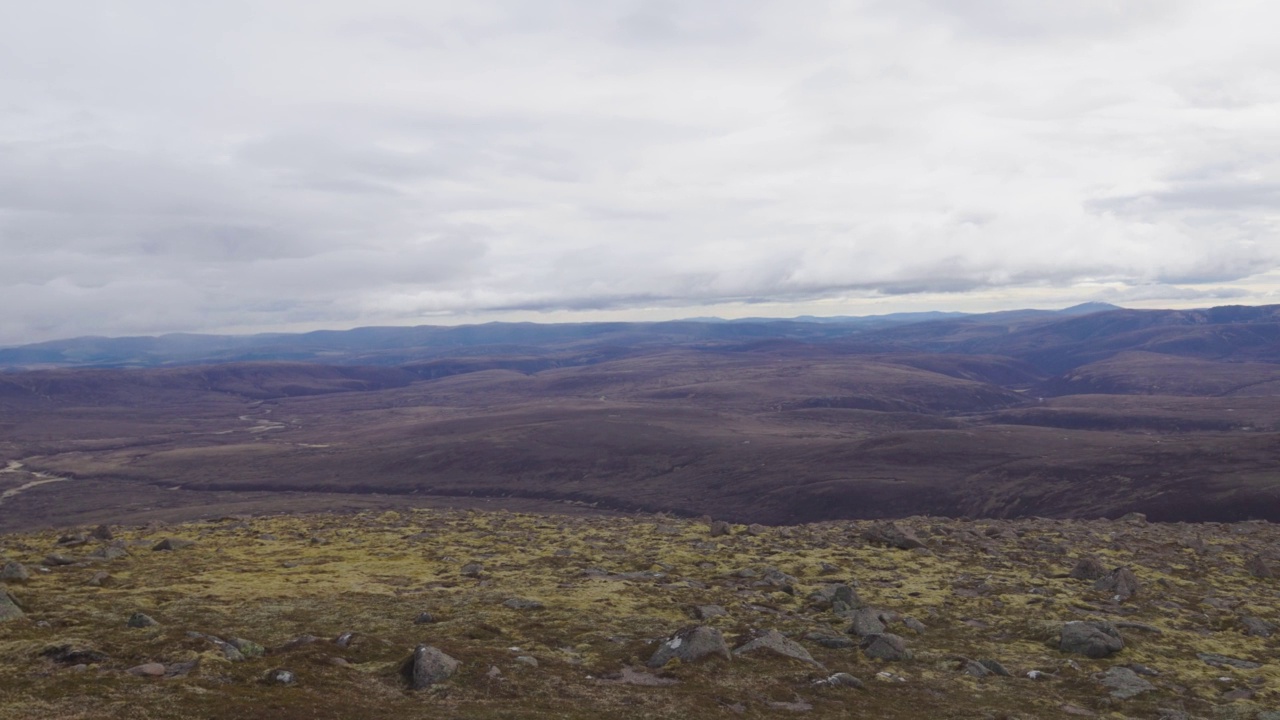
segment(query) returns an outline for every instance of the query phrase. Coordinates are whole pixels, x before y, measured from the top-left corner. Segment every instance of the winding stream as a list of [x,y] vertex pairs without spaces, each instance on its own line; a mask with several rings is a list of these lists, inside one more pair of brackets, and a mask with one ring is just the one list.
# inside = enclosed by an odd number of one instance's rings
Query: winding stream
[[0,492],[0,504],[16,496],[29,489],[42,485],[70,480],[71,478],[54,476],[46,473],[25,470],[23,464],[17,461],[10,461],[6,467],[0,470],[0,474],[15,473],[24,473],[30,475],[36,479],[17,487]]

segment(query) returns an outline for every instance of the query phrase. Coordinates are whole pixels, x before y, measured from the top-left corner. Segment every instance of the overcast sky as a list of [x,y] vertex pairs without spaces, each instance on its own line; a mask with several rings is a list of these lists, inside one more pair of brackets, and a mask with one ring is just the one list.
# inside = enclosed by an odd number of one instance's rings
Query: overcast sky
[[1139,0],[901,0],[773,2],[758,0],[267,1],[0,2],[0,345],[69,336],[267,330],[522,319],[549,321],[1051,307],[1098,299],[1135,307],[1280,303],[1280,6],[1273,2]]

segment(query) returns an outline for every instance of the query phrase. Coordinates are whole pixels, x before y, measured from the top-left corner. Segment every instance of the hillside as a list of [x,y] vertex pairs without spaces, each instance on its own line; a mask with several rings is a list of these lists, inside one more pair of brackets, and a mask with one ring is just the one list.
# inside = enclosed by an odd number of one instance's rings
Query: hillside
[[[732,526],[658,516],[613,517],[413,510],[357,514],[219,518],[208,522],[0,536],[6,582],[0,593],[0,715],[5,718],[328,718],[680,718],[697,717],[1038,718],[1095,717],[1275,720],[1280,704],[1275,570],[1280,537],[1274,524],[1160,525],[1133,516],[1120,521],[963,521],[912,517],[893,525],[839,522],[780,528]],[[424,658],[416,673],[402,670],[416,652]]]

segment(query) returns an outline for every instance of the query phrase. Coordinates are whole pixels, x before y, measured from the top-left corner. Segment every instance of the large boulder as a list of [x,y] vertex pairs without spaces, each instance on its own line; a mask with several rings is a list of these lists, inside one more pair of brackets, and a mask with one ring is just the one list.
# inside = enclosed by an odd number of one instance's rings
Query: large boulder
[[1111,623],[1094,621],[1072,621],[1064,624],[1061,630],[1059,645],[1059,651],[1084,655],[1091,658],[1104,658],[1122,650],[1125,645],[1123,638],[1119,632]]
[[696,662],[708,657],[717,656],[729,661],[732,657],[729,649],[720,631],[705,624],[682,629],[663,642],[646,664],[651,668],[660,668],[673,659],[677,659],[684,663]]
[[401,667],[401,676],[411,689],[421,690],[448,679],[455,673],[460,663],[437,648],[420,643],[409,658],[405,660]]

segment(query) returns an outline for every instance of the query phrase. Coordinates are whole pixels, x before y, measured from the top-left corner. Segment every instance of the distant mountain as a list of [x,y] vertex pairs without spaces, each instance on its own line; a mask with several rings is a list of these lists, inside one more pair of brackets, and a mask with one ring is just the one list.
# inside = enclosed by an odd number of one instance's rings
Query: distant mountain
[[811,343],[860,342],[863,337],[876,343],[898,343],[894,335],[872,337],[876,332],[919,327],[923,337],[935,337],[941,342],[956,329],[990,327],[1026,320],[1054,320],[1117,309],[1113,305],[1091,303],[1061,310],[1021,310],[982,314],[937,312],[905,313],[858,317],[805,317],[790,319],[753,318],[736,320],[708,319],[646,323],[493,323],[463,326],[365,327],[339,331],[325,330],[298,334],[212,335],[178,333],[152,337],[81,337],[0,349],[0,370],[61,367],[138,368],[238,362],[311,362],[339,365],[392,365],[461,357],[518,356],[553,358],[556,363],[585,364],[623,352],[670,346],[712,346],[782,341]]

